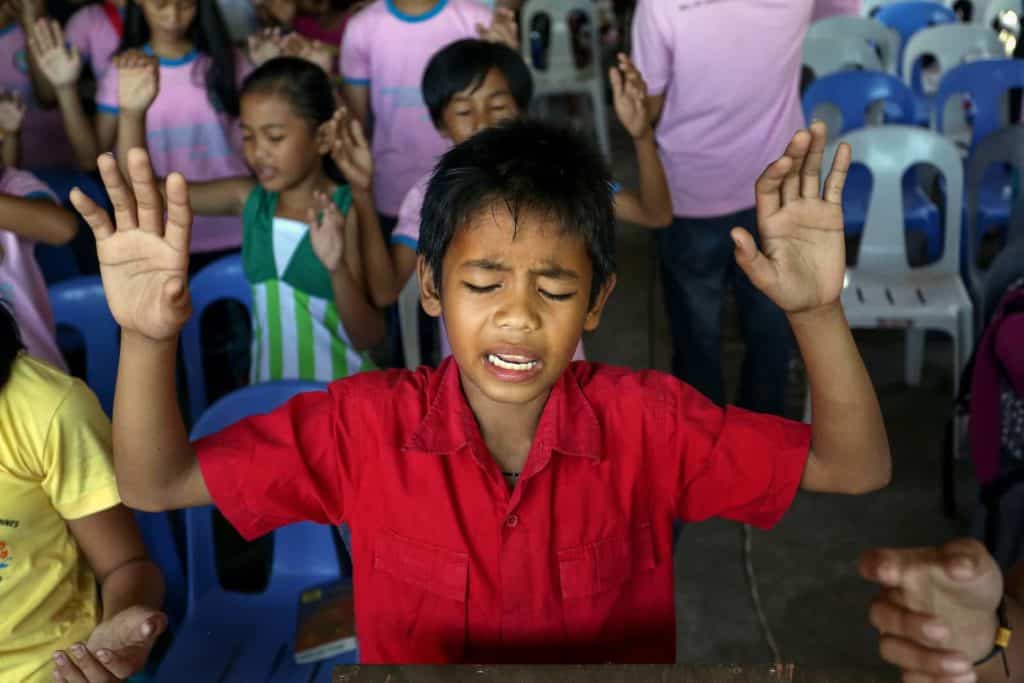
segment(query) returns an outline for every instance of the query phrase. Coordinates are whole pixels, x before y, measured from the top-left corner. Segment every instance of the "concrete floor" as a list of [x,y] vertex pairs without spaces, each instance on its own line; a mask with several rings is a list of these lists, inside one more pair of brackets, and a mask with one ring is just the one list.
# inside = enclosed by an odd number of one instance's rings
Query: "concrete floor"
[[[884,491],[858,498],[801,493],[782,522],[769,532],[753,531],[752,557],[764,610],[784,661],[808,668],[837,667],[876,670],[884,666],[877,654],[877,640],[865,616],[874,589],[856,575],[855,559],[861,551],[876,546],[938,544],[965,530],[964,520],[950,521],[941,514],[939,468],[943,428],[952,394],[951,346],[946,339],[929,337],[926,362],[920,387],[903,384],[902,334],[892,331],[863,331],[856,335],[881,401],[892,447],[894,475],[892,484]],[[676,553],[678,636],[678,660],[698,664],[744,664],[772,662],[773,656],[757,620],[744,571],[742,526],[722,519],[686,526]],[[671,343],[659,285],[655,280],[653,234],[624,223],[618,234],[619,279],[600,328],[585,340],[588,357],[603,362],[669,371]],[[620,128],[614,134],[615,178],[630,187],[635,179],[631,143]],[[728,384],[734,388],[744,348],[728,313],[724,359]],[[790,388],[792,417],[800,417],[804,391],[802,369],[796,366]],[[970,497],[969,466],[961,462],[957,468],[961,504]]]

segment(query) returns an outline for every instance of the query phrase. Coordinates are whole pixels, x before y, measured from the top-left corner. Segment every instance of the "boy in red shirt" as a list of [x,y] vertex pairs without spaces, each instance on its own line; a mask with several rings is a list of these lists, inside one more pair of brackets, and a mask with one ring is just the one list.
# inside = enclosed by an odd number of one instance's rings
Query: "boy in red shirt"
[[165,510],[213,503],[249,539],[298,520],[351,525],[361,659],[365,662],[672,662],[675,658],[671,522],[721,516],[769,528],[788,508],[797,488],[853,494],[883,487],[891,475],[887,438],[876,398],[839,303],[845,265],[840,197],[851,154],[842,146],[821,195],[818,184],[826,134],[822,124],[796,134],[783,157],[768,167],[756,185],[763,252],[744,229],[735,229],[736,259],[757,285],[787,313],[808,370],[815,422],[810,426],[730,407],[723,410],[671,376],[570,360],[583,331],[595,329],[615,282],[611,180],[598,152],[575,135],[541,123],[518,121],[481,132],[444,155],[426,192],[418,264],[422,303],[428,314],[445,317],[454,354],[437,369],[365,373],[336,382],[325,392],[301,395],[269,415],[253,417],[190,445],[174,393],[176,338],[190,311],[186,277],[191,216],[183,177],[167,178],[167,217],[146,155],[138,149],[129,154],[130,187],[110,156],[98,162],[115,209],[116,224],[78,191],[71,197],[94,231],[108,300],[123,333],[114,416],[114,459],[122,496],[133,508]]

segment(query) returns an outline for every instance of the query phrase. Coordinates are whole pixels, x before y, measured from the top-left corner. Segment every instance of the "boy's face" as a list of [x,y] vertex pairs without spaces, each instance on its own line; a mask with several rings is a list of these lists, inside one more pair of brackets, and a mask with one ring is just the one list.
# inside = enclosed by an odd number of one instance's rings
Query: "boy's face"
[[503,73],[495,68],[491,68],[482,81],[474,87],[472,85],[456,94],[442,111],[442,135],[451,139],[456,144],[460,144],[479,131],[520,116],[520,110]]
[[591,306],[589,302],[593,272],[591,260],[582,237],[562,234],[561,226],[535,211],[522,211],[517,226],[505,204],[498,202],[485,206],[455,234],[443,260],[440,294],[421,256],[420,269],[421,294],[425,311],[436,317],[443,313],[452,351],[459,366],[464,390],[472,405],[478,410],[481,401],[520,405],[545,400],[550,389],[571,360],[582,332],[594,330],[615,280],[613,275],[605,284]]

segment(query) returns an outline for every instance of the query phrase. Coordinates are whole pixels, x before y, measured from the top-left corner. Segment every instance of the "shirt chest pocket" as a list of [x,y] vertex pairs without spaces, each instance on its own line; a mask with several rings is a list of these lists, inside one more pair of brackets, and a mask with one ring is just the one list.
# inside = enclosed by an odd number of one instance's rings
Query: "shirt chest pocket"
[[451,661],[462,657],[465,647],[469,561],[468,554],[435,546],[398,535],[391,531],[383,531],[376,540],[374,547],[373,578],[377,595],[389,597],[373,605],[374,628],[383,639],[406,639],[402,652],[412,654],[415,662]]

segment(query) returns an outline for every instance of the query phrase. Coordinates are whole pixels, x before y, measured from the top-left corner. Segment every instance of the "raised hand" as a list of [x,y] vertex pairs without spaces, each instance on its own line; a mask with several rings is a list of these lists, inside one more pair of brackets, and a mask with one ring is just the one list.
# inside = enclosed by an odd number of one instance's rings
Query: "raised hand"
[[132,50],[123,53],[114,58],[113,63],[117,69],[118,79],[118,103],[121,110],[138,113],[146,111],[155,99],[159,91],[159,68],[157,58],[136,50]]
[[620,121],[633,138],[638,138],[648,134],[652,131],[647,105],[647,85],[639,71],[630,58],[622,52],[617,55],[617,64],[609,69],[609,76],[612,88],[614,108]]
[[315,254],[327,270],[332,273],[338,270],[343,264],[345,219],[338,208],[324,192],[317,192],[314,197],[315,208],[310,208],[307,213],[307,221],[310,227],[311,244]]
[[167,621],[165,615],[152,609],[133,605],[98,625],[94,630],[85,644],[77,643],[67,652],[56,652],[55,681],[98,683],[105,683],[124,680],[142,669],[157,639],[166,628]]
[[941,547],[872,550],[861,556],[858,569],[864,578],[881,586],[883,590],[871,605],[869,617],[872,624],[880,633],[880,649],[883,659],[901,668],[905,679],[923,683],[958,680],[957,674],[972,678],[972,664],[986,656],[992,649],[997,625],[996,610],[1003,593],[1003,577],[997,564],[981,543],[972,539],[957,539]]
[[346,178],[354,192],[370,192],[372,187],[373,171],[373,160],[369,143],[358,120],[349,116],[345,108],[338,108],[330,121],[323,125],[328,126],[328,137],[332,158]]
[[0,130],[5,136],[17,134],[21,127],[26,111],[26,106],[16,91],[0,91]]
[[247,39],[250,61],[257,67],[270,60],[282,55],[282,42],[281,29],[276,27],[259,30],[249,35]]
[[762,246],[758,249],[751,234],[743,228],[733,228],[731,235],[736,245],[735,258],[752,283],[788,314],[800,313],[837,303],[843,285],[845,270],[844,226],[841,204],[842,192],[852,155],[849,146],[841,143],[821,195],[820,176],[826,138],[826,129],[824,123],[816,122],[807,130],[797,131],[782,156],[762,173],[755,186],[758,225]]
[[281,41],[282,54],[300,58],[310,62],[318,66],[328,74],[332,72],[336,59],[334,50],[331,46],[324,42],[304,37],[296,33],[292,33]]
[[497,7],[494,12],[491,24],[485,27],[479,23],[476,27],[479,37],[484,40],[503,44],[518,51],[519,44],[518,29],[515,13],[507,8]]
[[76,85],[82,70],[82,62],[78,49],[65,45],[64,35],[60,25],[55,19],[41,18],[34,23],[28,41],[30,50],[40,70],[54,88],[58,89]]
[[140,148],[128,151],[127,165],[131,180],[130,187],[122,176],[115,159],[109,154],[98,157],[97,164],[114,210],[115,222],[87,196],[75,187],[69,199],[94,232],[104,289],[111,312],[123,330],[154,340],[169,340],[175,337],[191,313],[187,282],[192,215],[185,178],[179,173],[171,173],[166,180],[166,221],[163,201],[147,153]]

